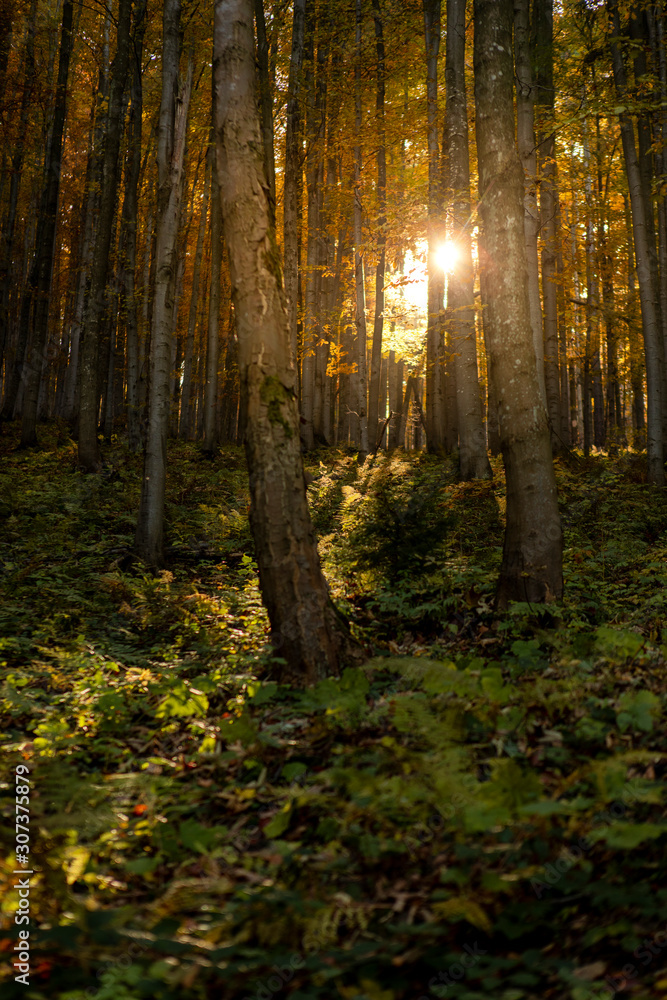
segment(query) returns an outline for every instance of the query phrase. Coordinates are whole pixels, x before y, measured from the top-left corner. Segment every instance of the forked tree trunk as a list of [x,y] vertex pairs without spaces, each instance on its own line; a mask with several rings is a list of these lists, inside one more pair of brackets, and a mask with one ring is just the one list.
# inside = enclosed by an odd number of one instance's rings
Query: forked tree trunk
[[163,559],[163,533],[167,438],[170,410],[171,341],[173,334],[173,300],[176,272],[175,252],[177,241],[187,120],[192,84],[193,63],[190,58],[185,80],[179,85],[179,65],[181,46],[181,0],[165,0],[163,12],[162,92],[159,117],[157,157],[158,171],[158,194],[155,284],[150,354],[150,380],[148,406],[148,420],[141,499],[135,541],[137,552],[149,566],[159,566]]
[[338,670],[354,650],[347,629],[333,606],[321,568],[307,503],[300,449],[299,418],[279,257],[264,184],[259,117],[256,105],[252,23],[252,0],[217,0],[215,10],[215,60],[217,104],[217,167],[222,200],[224,233],[229,255],[232,290],[238,329],[240,386],[245,397],[247,422],[245,440],[251,491],[250,519],[255,542],[261,589],[273,631],[274,644],[286,664],[281,668],[281,680],[301,685],[313,683]]
[[525,180],[514,142],[513,76],[511,39],[513,0],[474,0],[475,35],[474,56],[477,143],[483,237],[488,303],[488,331],[489,375],[498,408],[500,438],[507,479],[506,529],[497,600],[501,608],[511,600],[538,602],[558,599],[562,594],[562,537],[548,424],[542,404],[537,374],[527,291],[523,201]]
[[486,448],[486,437],[483,424],[477,361],[474,296],[474,277],[469,223],[470,217],[470,186],[467,106],[465,83],[465,0],[447,0],[446,92],[445,143],[447,152],[449,185],[451,192],[454,231],[458,254],[457,264],[449,278],[448,307],[452,315],[451,325],[456,389],[456,405],[458,420],[460,472],[462,480],[491,479],[492,474]]

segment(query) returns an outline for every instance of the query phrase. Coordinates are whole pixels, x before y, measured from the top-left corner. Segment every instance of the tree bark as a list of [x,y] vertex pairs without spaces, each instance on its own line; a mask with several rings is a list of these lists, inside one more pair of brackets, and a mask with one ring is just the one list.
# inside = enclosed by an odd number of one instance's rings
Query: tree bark
[[177,242],[187,121],[192,84],[193,62],[189,60],[185,79],[179,82],[179,64],[181,48],[181,0],[165,0],[163,11],[162,89],[159,117],[157,155],[158,173],[158,205],[157,214],[155,287],[150,352],[150,377],[148,407],[148,419],[142,488],[135,542],[136,551],[149,566],[159,566],[163,560],[163,533],[167,438],[170,410],[170,383],[173,300],[176,269],[175,251]]
[[73,0],[64,0],[60,49],[51,140],[45,163],[46,180],[41,200],[36,243],[36,256],[29,284],[33,290],[32,313],[32,329],[28,348],[22,418],[20,448],[37,445],[36,427],[40,384],[48,341],[49,311],[54,260],[57,217],[65,123],[67,108],[67,92],[70,60],[73,43],[72,30]]
[[375,310],[371,356],[368,417],[369,438],[375,447],[380,422],[379,405],[385,297],[384,290],[386,259],[386,188],[387,182],[385,138],[385,50],[382,21],[379,0],[372,0],[376,43],[377,66],[376,103],[376,120],[378,132],[377,161],[377,207],[376,240],[378,257],[375,280]]
[[146,0],[141,0],[135,11],[135,25],[133,34],[132,61],[131,104],[129,123],[129,151],[125,182],[125,195],[122,213],[122,229],[124,236],[124,256],[122,261],[123,307],[125,319],[127,348],[127,417],[129,446],[132,451],[137,452],[141,445],[139,398],[139,344],[138,307],[135,284],[138,195],[141,162],[143,100],[142,75],[143,42],[146,24]]
[[217,100],[217,167],[223,207],[224,234],[229,254],[232,291],[238,327],[240,383],[246,402],[247,423],[245,439],[251,491],[250,519],[255,542],[261,589],[273,631],[274,644],[285,663],[280,669],[280,680],[300,685],[313,683],[336,671],[354,650],[348,633],[333,605],[321,569],[307,503],[299,439],[299,418],[295,393],[295,371],[291,364],[288,324],[277,249],[266,193],[261,182],[263,173],[259,119],[255,98],[251,0],[217,0],[215,11],[215,65]]
[[544,348],[539,276],[538,237],[540,229],[540,220],[537,199],[537,149],[535,139],[534,117],[536,88],[533,78],[532,51],[530,29],[530,0],[514,0],[514,40],[517,116],[517,146],[524,173],[524,222],[527,274],[531,322],[536,357],[538,381],[546,410],[546,391],[544,371]]
[[512,600],[536,602],[554,600],[562,595],[562,537],[548,425],[542,404],[536,368],[526,277],[523,173],[514,142],[513,73],[511,50],[513,0],[474,0],[475,35],[474,57],[477,143],[485,265],[487,273],[489,374],[498,405],[500,439],[507,480],[506,530],[497,599],[500,608]]
[[442,369],[443,356],[442,343],[442,318],[444,294],[444,274],[437,260],[437,250],[442,238],[440,214],[440,173],[438,131],[438,85],[437,70],[440,36],[441,0],[422,0],[424,17],[427,76],[428,155],[429,160],[427,292],[428,302],[428,315],[426,357],[426,425],[427,447],[430,452],[439,453],[444,446],[444,377]]
[[448,299],[454,356],[458,426],[460,475],[463,480],[490,479],[492,474],[486,448],[486,437],[483,424],[477,358],[474,295],[474,276],[469,221],[471,217],[467,103],[465,85],[465,0],[447,0],[446,85],[445,143],[448,163],[448,177],[451,194],[453,224],[458,255],[457,263],[449,277]]
[[294,0],[293,13],[292,47],[289,72],[286,129],[284,191],[284,261],[285,289],[287,300],[292,364],[297,368],[297,332],[299,269],[299,244],[302,186],[302,129],[300,109],[302,65],[303,61],[306,0]]
[[356,47],[354,76],[355,82],[355,138],[354,161],[354,241],[355,247],[354,260],[355,282],[355,323],[357,334],[357,369],[354,381],[356,390],[355,401],[359,433],[358,445],[362,455],[368,454],[369,448],[367,397],[367,340],[365,302],[364,262],[362,250],[362,211],[361,188],[362,152],[361,140],[362,122],[362,86],[361,81],[362,59],[362,11],[361,0],[356,0]]
[[[630,196],[634,245],[642,322],[646,367],[648,412],[647,428],[648,480],[659,486],[665,485],[663,424],[664,354],[659,309],[659,292],[653,281],[647,224],[647,218],[652,208],[645,200],[631,114],[625,110],[618,114]],[[628,99],[626,72],[618,41],[621,34],[617,0],[607,0],[612,38],[610,42],[615,89],[622,107]]]
[[[204,436],[202,446],[203,451],[212,454],[217,446],[216,420],[218,387],[219,339],[219,320],[221,289],[221,270],[223,250],[222,235],[221,202],[214,152],[214,171],[211,188],[211,278],[207,334],[206,373],[204,397],[204,417],[203,424]],[[269,192],[269,205],[272,198]]]
[[554,115],[555,95],[553,77],[553,0],[534,0],[534,21],[537,103],[540,110],[537,142],[540,178],[540,221],[542,244],[541,256],[544,350],[544,372],[547,407],[551,433],[552,449],[555,454],[561,449],[560,432],[560,396],[556,270],[556,247],[555,230],[557,177],[555,155],[555,126]]
[[89,293],[80,354],[78,463],[84,471],[92,472],[100,470],[101,460],[97,436],[99,401],[98,378],[99,351],[105,315],[107,277],[119,176],[119,153],[122,130],[123,97],[129,65],[130,31],[132,0],[120,0],[117,25],[117,46],[111,70],[109,106],[104,139],[103,166],[103,181],[100,199],[100,207]]

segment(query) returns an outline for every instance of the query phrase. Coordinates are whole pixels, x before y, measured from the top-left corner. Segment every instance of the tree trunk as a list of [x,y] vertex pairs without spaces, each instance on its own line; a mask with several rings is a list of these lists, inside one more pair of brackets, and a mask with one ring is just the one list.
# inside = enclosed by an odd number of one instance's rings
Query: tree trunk
[[290,337],[291,363],[297,368],[297,328],[299,273],[298,269],[302,184],[302,134],[300,106],[302,66],[303,62],[306,0],[294,0],[291,59],[289,71],[286,128],[284,191],[284,262],[285,290],[288,306],[288,317]]
[[40,384],[48,341],[49,311],[54,260],[58,204],[65,123],[67,108],[67,92],[70,60],[73,42],[72,32],[73,0],[65,0],[63,6],[61,39],[51,140],[45,163],[46,181],[41,200],[36,243],[36,256],[30,281],[33,291],[32,314],[32,329],[28,348],[23,405],[20,448],[37,445],[36,427]]
[[205,181],[201,204],[197,241],[194,260],[187,331],[185,341],[183,371],[180,406],[179,436],[180,440],[189,440],[192,434],[192,383],[194,347],[200,292],[201,269],[208,214],[209,195],[214,148],[211,146],[207,155]]
[[539,277],[538,237],[540,229],[540,220],[537,199],[537,149],[535,139],[534,115],[536,88],[533,80],[532,51],[530,36],[530,0],[514,0],[514,40],[517,116],[517,146],[524,173],[524,222],[527,274],[531,322],[536,358],[538,381],[546,410],[546,391],[544,371],[544,347]]
[[457,248],[457,261],[448,280],[448,311],[451,315],[452,340],[456,388],[456,405],[458,421],[460,475],[463,480],[490,479],[492,474],[486,448],[486,437],[483,424],[477,358],[474,295],[474,277],[469,222],[471,216],[467,106],[465,83],[465,0],[447,0],[446,85],[445,145],[447,153],[449,185],[451,192],[454,238]]
[[[665,485],[663,423],[664,354],[659,309],[659,291],[654,285],[647,228],[647,217],[653,209],[645,201],[632,120],[629,112],[623,111],[618,114],[630,196],[634,243],[645,352],[648,407],[647,433],[648,481],[660,486]],[[625,67],[617,39],[621,33],[617,0],[606,0],[610,15],[612,40],[610,41],[615,88],[619,101],[624,105],[628,99]]]
[[103,175],[98,226],[92,267],[91,280],[80,355],[80,379],[78,463],[87,472],[99,471],[101,460],[97,436],[99,402],[98,379],[99,349],[105,316],[107,276],[119,177],[119,153],[122,131],[123,96],[129,67],[130,27],[133,0],[120,0],[117,25],[117,46],[112,66],[108,114],[104,139]]
[[544,372],[547,404],[553,453],[561,450],[560,431],[560,394],[556,273],[556,247],[555,230],[557,178],[555,156],[555,128],[554,113],[555,95],[553,79],[553,0],[534,0],[534,21],[537,103],[540,110],[537,142],[540,174],[540,221],[542,245],[541,256],[544,347]]
[[368,415],[369,437],[375,447],[380,423],[379,405],[385,296],[384,290],[386,259],[386,186],[387,182],[385,136],[385,49],[379,0],[372,0],[376,42],[377,65],[376,108],[376,120],[378,132],[377,163],[377,209],[376,238],[378,258],[375,281],[375,312],[372,344]]
[[135,541],[137,552],[149,566],[159,566],[163,559],[163,532],[167,439],[170,410],[170,378],[174,288],[176,273],[175,251],[177,242],[188,112],[192,85],[193,62],[190,57],[185,80],[179,82],[179,65],[181,46],[181,0],[165,0],[163,11],[162,89],[159,117],[157,157],[158,173],[158,207],[157,214],[155,287],[150,352],[150,374],[147,431],[141,499]]
[[135,285],[138,191],[141,163],[143,100],[142,75],[143,42],[146,24],[146,0],[141,0],[135,11],[135,23],[132,52],[131,106],[129,124],[129,151],[125,182],[125,195],[122,214],[122,226],[125,253],[122,262],[123,302],[127,344],[127,414],[129,447],[133,451],[138,451],[141,445],[139,398],[139,345],[138,308]]
[[511,50],[512,0],[474,0],[475,34],[474,57],[477,143],[485,265],[487,271],[489,374],[498,405],[500,438],[507,479],[506,529],[497,600],[501,608],[511,600],[538,602],[558,599],[562,593],[562,538],[548,424],[541,402],[527,291],[523,198],[524,192],[523,173],[514,142],[513,73]]
[[245,439],[250,481],[251,503],[250,514],[263,597],[273,631],[274,644],[285,662],[279,679],[301,685],[313,683],[336,671],[354,650],[348,632],[333,605],[321,569],[307,503],[298,432],[299,417],[295,394],[295,372],[291,363],[288,325],[274,230],[271,226],[268,200],[262,184],[263,169],[259,119],[255,98],[251,0],[217,0],[215,12],[218,177],[222,196],[224,232],[229,254],[232,290],[238,327],[240,382],[246,403],[247,423]]
[[354,237],[355,251],[354,255],[355,285],[355,323],[357,334],[357,369],[354,381],[356,390],[355,401],[359,432],[359,448],[362,455],[368,454],[369,444],[367,401],[367,341],[365,303],[364,262],[362,252],[362,212],[361,189],[362,151],[361,143],[362,121],[362,85],[361,81],[362,59],[362,11],[361,0],[356,0],[356,49],[354,77],[355,81],[355,138],[354,161]]
[[211,188],[211,280],[209,300],[207,348],[206,357],[206,373],[204,397],[203,441],[202,450],[212,455],[217,446],[216,420],[217,410],[219,347],[219,321],[221,286],[221,271],[223,246],[222,237],[221,200],[214,154],[214,171]]
[[444,294],[444,274],[437,261],[437,251],[442,238],[440,214],[440,172],[438,134],[438,85],[437,70],[440,36],[441,0],[422,0],[424,17],[427,73],[427,106],[429,173],[428,216],[428,259],[427,263],[428,285],[428,317],[426,355],[426,433],[428,450],[436,454],[444,447],[444,404],[442,332],[442,317]]
[[257,44],[256,53],[257,59],[262,138],[264,153],[264,158],[269,197],[269,208],[273,225],[275,225],[275,213],[276,191],[275,175],[273,109],[269,63],[269,51],[267,38],[263,0],[254,0],[254,7]]

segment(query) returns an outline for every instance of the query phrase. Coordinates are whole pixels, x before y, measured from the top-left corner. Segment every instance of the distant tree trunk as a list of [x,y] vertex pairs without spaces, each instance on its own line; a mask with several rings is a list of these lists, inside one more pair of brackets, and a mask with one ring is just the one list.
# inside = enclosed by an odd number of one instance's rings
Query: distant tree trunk
[[284,191],[284,261],[285,291],[287,299],[292,364],[297,367],[297,331],[299,274],[298,270],[302,183],[302,128],[300,110],[302,65],[303,61],[306,0],[293,0],[293,24],[291,58],[289,71],[286,128]]
[[447,0],[446,97],[445,133],[444,140],[448,162],[448,178],[452,202],[453,224],[459,259],[449,278],[448,309],[451,313],[452,343],[455,355],[456,393],[459,439],[460,476],[463,480],[490,479],[492,474],[486,448],[486,438],[483,424],[477,358],[474,295],[474,276],[469,225],[470,215],[470,185],[467,106],[465,83],[465,0]]
[[211,280],[209,300],[205,390],[204,392],[203,451],[212,454],[217,446],[217,406],[218,384],[219,342],[219,319],[221,290],[222,240],[221,200],[215,165],[215,151],[214,154],[214,171],[211,187]]
[[201,204],[198,234],[194,260],[187,330],[185,341],[183,371],[180,406],[179,438],[187,441],[192,435],[192,381],[194,346],[200,294],[201,269],[208,216],[209,193],[211,181],[214,150],[212,145],[207,154],[205,181]]
[[301,685],[315,682],[337,670],[353,651],[351,640],[331,601],[321,569],[307,503],[299,439],[299,417],[295,393],[295,373],[290,361],[289,336],[280,267],[263,178],[259,118],[255,98],[251,0],[217,0],[215,12],[218,177],[222,196],[224,232],[230,260],[231,283],[238,328],[241,389],[246,401],[247,423],[245,440],[251,488],[251,519],[263,598],[271,621],[275,644],[285,661],[280,679]]
[[369,450],[368,415],[367,406],[367,339],[365,305],[364,262],[362,252],[362,212],[361,189],[362,151],[361,143],[362,121],[362,85],[361,81],[362,59],[362,9],[361,0],[356,0],[356,47],[354,76],[355,82],[355,137],[354,160],[354,203],[355,285],[356,299],[355,322],[357,334],[357,371],[354,380],[356,385],[355,404],[358,420],[360,453],[365,456]]
[[385,298],[384,290],[386,259],[386,186],[387,182],[385,136],[385,49],[379,0],[372,0],[376,42],[377,65],[376,104],[376,120],[378,131],[377,166],[377,238],[378,262],[376,268],[375,293],[375,310],[371,359],[368,418],[369,438],[375,447],[379,426],[379,402]]
[[437,69],[440,37],[441,0],[422,0],[424,17],[427,73],[427,100],[429,179],[428,212],[428,317],[426,355],[426,433],[428,450],[434,453],[440,452],[444,445],[444,403],[442,333],[442,314],[444,302],[444,274],[437,260],[438,245],[442,239],[440,220],[440,173],[438,131],[438,86]]
[[259,100],[264,157],[269,196],[269,208],[273,224],[275,224],[275,212],[276,190],[275,178],[273,108],[269,60],[269,49],[267,40],[263,0],[254,0],[254,7],[257,43],[256,53],[257,57],[259,92]]
[[138,309],[135,285],[138,191],[141,169],[143,100],[142,75],[143,42],[146,24],[146,0],[140,0],[135,12],[135,23],[132,52],[131,106],[129,124],[129,151],[125,183],[125,195],[122,213],[122,229],[124,236],[124,256],[122,262],[122,274],[127,345],[127,413],[129,446],[132,451],[138,451],[141,445],[139,398],[139,342]]
[[158,197],[155,289],[151,337],[148,418],[142,489],[135,543],[139,555],[150,566],[160,565],[163,559],[163,533],[167,438],[170,409],[170,374],[174,287],[176,272],[175,248],[177,242],[187,121],[192,84],[193,63],[190,57],[185,81],[179,82],[179,64],[181,48],[181,0],[165,0],[163,11],[162,90],[159,116],[157,157],[158,173]]
[[540,108],[539,133],[537,138],[540,175],[540,222],[542,241],[541,251],[545,386],[553,452],[557,453],[563,447],[559,436],[560,422],[560,394],[556,270],[556,235],[555,230],[557,179],[555,156],[555,124],[554,115],[555,95],[553,77],[553,0],[534,0],[534,21],[537,103]]
[[[660,486],[665,485],[663,424],[664,354],[659,308],[659,289],[654,285],[646,220],[653,208],[645,200],[635,141],[632,117],[627,110],[618,114],[630,196],[634,243],[642,320],[646,366],[648,409],[647,433],[648,481]],[[618,42],[621,32],[617,0],[607,0],[607,7],[610,15],[612,40],[610,41],[615,89],[623,107],[628,99],[625,67]]]
[[99,351],[105,315],[107,275],[117,197],[119,170],[119,152],[122,133],[123,96],[129,67],[130,31],[132,0],[120,0],[117,25],[117,46],[111,70],[109,105],[104,140],[103,165],[103,182],[101,191],[99,216],[86,314],[80,356],[80,377],[78,463],[87,472],[99,471],[101,460],[97,436],[99,401],[98,378]]
[[536,357],[538,381],[546,410],[546,391],[544,371],[544,348],[539,277],[538,240],[540,221],[537,199],[537,149],[535,139],[534,114],[536,89],[533,77],[532,52],[530,30],[530,0],[514,0],[514,42],[517,110],[517,146],[524,173],[524,220],[527,274],[531,322]]
[[[35,31],[37,12],[37,0],[31,0],[30,12],[27,19],[25,49],[22,62],[21,103],[18,119],[17,141],[12,153],[7,217],[3,222],[0,249],[0,366],[5,358],[4,402],[0,420],[12,420],[20,382],[26,343],[16,345],[16,354],[11,365],[7,356],[9,344],[10,316],[10,301],[12,297],[12,268],[15,245],[17,211],[31,103],[36,80],[35,65]],[[5,50],[8,56],[10,45],[7,36]],[[9,6],[6,14],[11,18]]]
[[67,108],[67,95],[69,67],[73,41],[72,34],[73,0],[65,0],[63,7],[61,40],[52,132],[45,164],[45,186],[42,193],[37,231],[36,254],[29,284],[33,292],[32,315],[32,333],[28,347],[20,444],[22,448],[37,445],[36,427],[40,384],[48,341],[49,311],[53,270],[64,131]]
[[512,0],[474,0],[475,35],[474,58],[477,142],[485,266],[487,270],[489,375],[497,399],[500,435],[507,482],[506,530],[497,599],[500,608],[512,600],[537,602],[558,599],[562,593],[562,537],[548,425],[541,401],[525,277],[524,180],[514,141],[512,46]]

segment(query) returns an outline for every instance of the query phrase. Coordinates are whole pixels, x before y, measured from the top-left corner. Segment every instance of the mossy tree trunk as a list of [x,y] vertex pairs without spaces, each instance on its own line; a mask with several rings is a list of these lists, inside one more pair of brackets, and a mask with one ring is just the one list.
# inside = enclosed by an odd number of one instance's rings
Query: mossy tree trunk
[[307,502],[301,456],[294,367],[291,363],[289,327],[278,252],[271,217],[256,96],[252,22],[252,0],[217,0],[215,11],[215,58],[217,170],[222,200],[224,235],[229,255],[232,290],[237,325],[239,374],[246,418],[245,444],[250,480],[251,503],[250,514],[263,597],[269,616],[278,653],[284,660],[279,679],[300,685],[314,682],[337,671],[357,651],[331,600],[322,572]]

